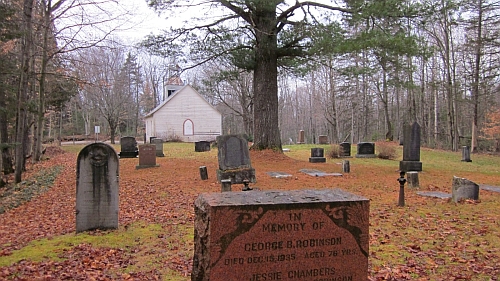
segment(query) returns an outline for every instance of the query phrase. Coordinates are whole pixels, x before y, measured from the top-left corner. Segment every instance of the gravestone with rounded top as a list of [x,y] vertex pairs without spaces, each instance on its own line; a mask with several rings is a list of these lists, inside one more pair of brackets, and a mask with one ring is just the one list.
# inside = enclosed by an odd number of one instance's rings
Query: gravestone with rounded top
[[206,193],[200,195],[195,202],[195,216],[194,231],[195,249],[191,281],[225,280],[237,281],[290,280],[366,280],[368,273],[369,235],[369,199],[338,189],[318,190],[272,191]]
[[112,147],[104,143],[96,143],[85,146],[80,152],[77,159],[76,208],[76,233],[96,229],[118,229],[119,200],[119,185],[118,187],[119,165],[118,156]]

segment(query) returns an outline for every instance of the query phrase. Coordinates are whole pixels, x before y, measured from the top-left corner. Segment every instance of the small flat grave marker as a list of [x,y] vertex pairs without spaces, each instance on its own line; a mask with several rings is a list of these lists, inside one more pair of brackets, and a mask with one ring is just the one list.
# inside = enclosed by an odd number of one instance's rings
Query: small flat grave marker
[[483,185],[479,185],[480,187],[480,189],[493,192],[496,192],[500,193],[500,187],[495,186]]
[[267,174],[274,178],[285,178],[292,177],[292,175],[284,172],[278,172],[280,171],[276,172],[272,171],[271,172],[267,172]]
[[311,176],[317,177],[330,176],[342,176],[342,174],[340,173],[327,173],[319,170],[313,169],[301,169],[300,172],[307,174]]
[[318,190],[270,191],[207,193],[201,194],[195,201],[195,251],[191,281],[226,280],[230,281],[299,280],[366,280],[368,272],[369,234],[369,199],[338,189]]
[[422,192],[417,192],[418,195],[428,197],[433,197],[443,199],[448,199],[452,197],[451,194],[437,191],[420,191]]

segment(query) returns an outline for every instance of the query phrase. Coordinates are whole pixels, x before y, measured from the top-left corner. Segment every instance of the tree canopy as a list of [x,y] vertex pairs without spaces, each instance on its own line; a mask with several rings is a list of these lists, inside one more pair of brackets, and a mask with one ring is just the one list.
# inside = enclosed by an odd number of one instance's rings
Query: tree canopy
[[[349,1],[340,6],[334,1],[299,1],[263,0],[222,0],[191,2],[164,0],[149,0],[148,4],[160,12],[178,13],[183,10],[200,16],[187,18],[181,27],[173,27],[159,35],[150,35],[143,44],[154,54],[177,57],[180,61],[186,62],[186,68],[191,68],[212,60],[227,60],[237,67],[253,72],[254,110],[254,148],[259,149],[272,149],[281,151],[281,144],[278,119],[278,67],[296,67],[304,64],[304,60],[320,55],[335,52],[348,52],[354,38],[346,38],[344,30],[349,27],[348,20],[370,19],[377,17],[404,17],[412,15],[415,11],[409,4],[399,0],[375,1]],[[373,42],[373,38],[368,38],[366,42]],[[384,35],[391,36],[391,30]],[[397,29],[394,33],[401,36]],[[367,44],[367,48],[375,44]]]

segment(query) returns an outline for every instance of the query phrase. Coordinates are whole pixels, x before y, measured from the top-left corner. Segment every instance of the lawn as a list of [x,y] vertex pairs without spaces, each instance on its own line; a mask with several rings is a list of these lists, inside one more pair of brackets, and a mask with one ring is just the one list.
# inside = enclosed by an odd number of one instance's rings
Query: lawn
[[[48,148],[48,159],[36,165],[29,165],[23,184],[0,189],[0,280],[189,280],[192,266],[193,242],[194,200],[202,192],[220,192],[221,185],[216,181],[217,151],[214,147],[210,152],[194,152],[194,145],[189,143],[165,143],[164,148],[165,157],[156,159],[160,167],[136,170],[138,159],[120,159],[120,200],[119,229],[114,231],[97,231],[75,234],[75,222],[76,156],[83,146],[72,145]],[[452,176],[464,177],[479,184],[500,186],[500,156],[473,154],[471,163],[461,162],[461,153],[421,148],[422,171],[419,176],[420,186],[419,190],[406,188],[406,207],[398,207],[399,184],[397,180],[402,147],[390,142],[399,154],[395,160],[349,158],[352,172],[341,177],[313,177],[299,172],[300,168],[316,169],[331,173],[341,172],[341,159],[327,159],[327,163],[309,163],[310,149],[316,147],[331,148],[327,145],[289,145],[290,152],[280,154],[269,151],[251,151],[252,166],[256,169],[257,182],[253,186],[262,190],[284,190],[340,188],[370,199],[370,240],[368,280],[497,280],[500,275],[500,193],[480,190],[480,201],[464,201],[456,204],[446,200],[418,196],[416,191],[438,191],[451,193]],[[294,175],[289,178],[273,178],[268,175],[269,170],[284,172]],[[210,178],[204,181],[200,179],[199,166],[206,166]],[[352,154],[356,154],[354,144]],[[115,145],[116,152],[121,149]]]

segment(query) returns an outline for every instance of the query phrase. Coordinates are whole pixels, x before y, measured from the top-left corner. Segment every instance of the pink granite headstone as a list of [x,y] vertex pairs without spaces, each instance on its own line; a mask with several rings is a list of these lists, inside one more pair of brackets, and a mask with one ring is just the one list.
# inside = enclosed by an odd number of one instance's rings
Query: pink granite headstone
[[369,231],[369,199],[352,194],[339,189],[323,189],[325,190],[269,191],[211,193],[201,194],[195,202],[195,253],[191,280],[196,281],[218,280],[239,281],[297,280],[305,281],[324,280],[366,280],[368,275]]

